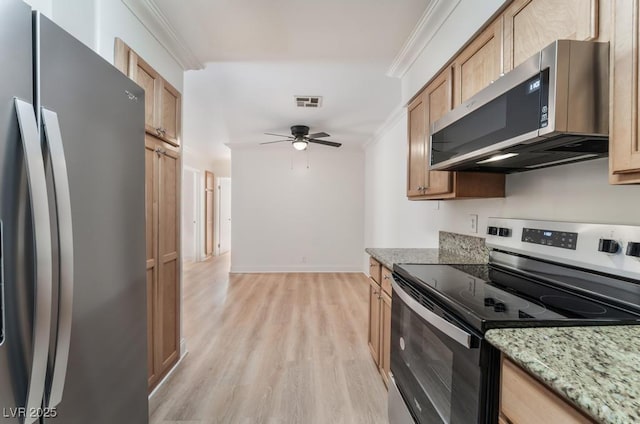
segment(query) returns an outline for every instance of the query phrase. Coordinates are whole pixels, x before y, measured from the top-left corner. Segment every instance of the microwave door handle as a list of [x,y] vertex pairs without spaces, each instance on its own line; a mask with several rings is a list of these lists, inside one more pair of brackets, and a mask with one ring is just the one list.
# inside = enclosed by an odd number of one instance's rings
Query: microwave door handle
[[468,349],[472,349],[472,341],[474,336],[432,312],[428,309],[419,303],[409,295],[394,281],[392,281],[393,293],[398,295],[403,302],[413,311],[434,327],[441,331],[449,337]]
[[58,115],[54,112],[42,107],[42,121],[44,125],[44,132],[50,158],[57,214],[59,249],[59,288],[58,331],[50,393],[47,406],[51,408],[55,407],[61,402],[66,378],[71,336],[74,276],[74,252],[69,181]]
[[49,208],[44,165],[38,129],[33,106],[28,103],[18,99],[14,99],[24,153],[24,160],[26,171],[32,211],[32,223],[34,230],[35,252],[35,299],[33,323],[33,356],[25,406],[26,412],[23,424],[31,424],[40,419],[36,414],[31,412],[40,410],[43,398],[47,367],[50,335],[52,300],[52,257]]

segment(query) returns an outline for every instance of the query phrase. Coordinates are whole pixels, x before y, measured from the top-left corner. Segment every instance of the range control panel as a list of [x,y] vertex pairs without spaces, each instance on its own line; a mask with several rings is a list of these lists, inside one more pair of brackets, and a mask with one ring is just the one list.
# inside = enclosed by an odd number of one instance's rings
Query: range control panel
[[522,241],[524,242],[575,250],[577,245],[578,238],[578,234],[574,232],[556,231],[543,229],[523,228],[522,237]]
[[640,226],[634,225],[600,224],[550,221],[522,219],[498,218],[490,217],[487,221],[486,246],[490,249],[527,256],[629,278],[640,281]]

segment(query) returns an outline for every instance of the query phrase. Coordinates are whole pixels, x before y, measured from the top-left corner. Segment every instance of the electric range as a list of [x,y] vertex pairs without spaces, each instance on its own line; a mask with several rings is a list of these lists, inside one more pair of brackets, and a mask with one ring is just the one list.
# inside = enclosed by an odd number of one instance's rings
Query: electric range
[[630,226],[489,218],[485,244],[490,250],[487,265],[394,264],[393,283],[391,345],[391,384],[389,398],[389,415],[391,424],[408,423],[497,423],[499,352],[484,340],[484,332],[493,328],[550,326],[617,325],[640,325],[640,227]]

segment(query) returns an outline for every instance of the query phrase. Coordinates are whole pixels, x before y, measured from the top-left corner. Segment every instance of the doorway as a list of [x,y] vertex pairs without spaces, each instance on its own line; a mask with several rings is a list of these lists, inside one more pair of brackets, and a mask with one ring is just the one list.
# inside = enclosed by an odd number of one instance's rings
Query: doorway
[[191,262],[200,262],[202,254],[200,246],[202,245],[200,228],[201,200],[198,194],[201,193],[201,171],[193,168],[184,167],[182,187],[182,206],[183,210],[182,217],[182,238],[183,260]]
[[218,185],[218,229],[217,233],[218,237],[218,241],[217,246],[219,255],[229,252],[231,247],[231,178],[225,177],[219,178]]

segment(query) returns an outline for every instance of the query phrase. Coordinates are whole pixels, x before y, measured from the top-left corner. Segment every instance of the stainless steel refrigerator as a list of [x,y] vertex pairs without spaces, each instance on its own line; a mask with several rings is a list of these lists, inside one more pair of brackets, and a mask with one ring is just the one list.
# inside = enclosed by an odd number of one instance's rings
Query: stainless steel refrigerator
[[0,307],[0,423],[133,424],[149,422],[147,401],[144,165],[144,91],[83,44],[18,0],[0,1],[0,251],[1,266]]

